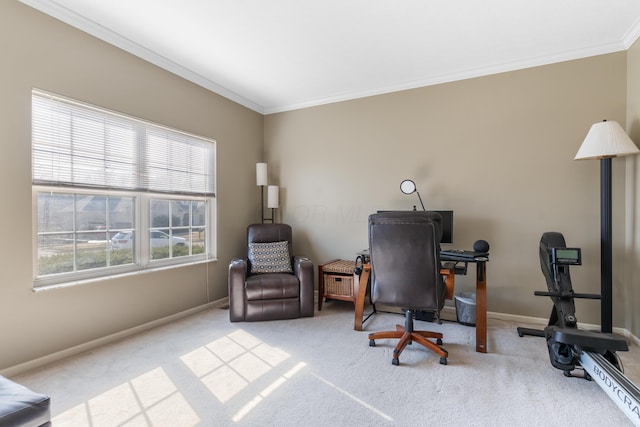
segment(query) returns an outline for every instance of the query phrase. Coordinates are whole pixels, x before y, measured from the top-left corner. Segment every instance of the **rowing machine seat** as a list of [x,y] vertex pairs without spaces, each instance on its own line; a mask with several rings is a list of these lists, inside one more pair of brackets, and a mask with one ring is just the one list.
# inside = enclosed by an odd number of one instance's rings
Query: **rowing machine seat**
[[545,328],[549,333],[555,342],[578,347],[583,350],[603,354],[608,350],[615,351],[628,351],[628,343],[624,338],[609,334],[605,334],[598,332],[577,329],[563,328],[552,326]]

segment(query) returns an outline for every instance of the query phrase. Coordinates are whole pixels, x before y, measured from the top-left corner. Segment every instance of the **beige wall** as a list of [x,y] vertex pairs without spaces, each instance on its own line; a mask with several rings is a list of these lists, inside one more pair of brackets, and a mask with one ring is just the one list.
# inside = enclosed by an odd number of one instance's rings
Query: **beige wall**
[[[0,334],[1,339],[0,370],[67,348],[226,297],[227,293],[227,267],[230,259],[242,253],[242,239],[246,224],[259,218],[259,205],[254,175],[255,162],[262,160],[263,116],[212,93],[15,1],[0,1],[0,52],[2,64],[0,68],[0,142],[3,154],[0,158],[0,192],[4,198],[1,218],[3,243],[0,247]],[[69,288],[36,293],[32,292],[32,270],[30,136],[30,103],[32,86],[170,126],[217,140],[218,168],[218,252],[220,261]]]
[[[591,124],[605,118],[625,124],[626,104],[626,52],[622,52],[541,67],[265,116],[265,150],[282,189],[282,219],[296,229],[297,247],[318,263],[337,257],[353,259],[357,251],[367,247],[367,216],[379,209],[408,209],[420,203],[415,195],[405,196],[398,190],[402,178],[413,178],[428,209],[453,209],[455,213],[454,248],[470,248],[475,240],[485,239],[491,244],[491,258],[488,267],[488,307],[489,311],[547,318],[552,304],[548,298],[534,297],[533,291],[547,289],[539,265],[538,244],[543,231],[561,231],[569,244],[583,248],[584,265],[572,269],[573,285],[582,292],[599,292],[599,163],[594,161],[572,161]],[[615,254],[621,254],[624,231],[624,160],[614,159],[614,224]],[[623,326],[624,275],[615,270],[615,326]],[[599,303],[578,301],[578,317],[581,322],[599,323]],[[474,290],[473,274],[456,278],[456,291]],[[624,267],[623,258],[616,255],[615,268]]]
[[[628,262],[626,270],[625,291],[625,328],[633,332],[636,336],[640,336],[640,238],[638,234],[640,230],[640,197],[638,193],[640,189],[640,156],[631,156],[626,158],[627,170],[627,183],[626,200],[627,220],[625,234],[627,238],[625,248]],[[627,130],[631,138],[636,144],[640,144],[640,41],[636,41],[634,45],[628,50],[627,87]]]

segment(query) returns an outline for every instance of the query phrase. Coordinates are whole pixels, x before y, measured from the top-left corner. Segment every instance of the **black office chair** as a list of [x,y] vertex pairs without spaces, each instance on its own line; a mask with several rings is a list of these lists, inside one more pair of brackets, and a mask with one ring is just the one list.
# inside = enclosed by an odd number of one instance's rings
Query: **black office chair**
[[446,289],[440,270],[441,217],[438,213],[415,211],[388,212],[369,215],[369,245],[371,268],[372,299],[375,304],[399,307],[405,311],[405,326],[397,325],[395,331],[378,332],[369,334],[369,346],[375,346],[375,340],[380,339],[398,338],[399,340],[394,350],[392,364],[399,365],[399,355],[409,343],[416,342],[439,355],[441,364],[447,365],[448,352],[441,347],[443,334],[435,332],[414,330],[414,317],[417,310],[435,313],[437,320],[444,304]]

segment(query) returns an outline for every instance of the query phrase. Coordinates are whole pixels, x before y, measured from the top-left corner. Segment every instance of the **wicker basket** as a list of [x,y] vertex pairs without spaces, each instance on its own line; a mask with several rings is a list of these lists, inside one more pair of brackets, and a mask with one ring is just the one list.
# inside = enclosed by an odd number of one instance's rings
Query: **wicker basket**
[[354,295],[354,278],[353,274],[349,275],[350,276],[345,275],[325,274],[324,280],[325,288],[325,293],[329,295],[335,295],[353,297]]
[[353,261],[339,260],[323,265],[323,273],[338,273],[342,274],[353,275],[355,266],[355,262]]
[[355,262],[344,260],[335,260],[319,266],[319,272],[322,276],[322,285],[320,289],[323,291],[322,298],[319,298],[318,305],[320,310],[323,298],[342,300],[355,302],[355,293],[354,286],[358,276],[354,276]]

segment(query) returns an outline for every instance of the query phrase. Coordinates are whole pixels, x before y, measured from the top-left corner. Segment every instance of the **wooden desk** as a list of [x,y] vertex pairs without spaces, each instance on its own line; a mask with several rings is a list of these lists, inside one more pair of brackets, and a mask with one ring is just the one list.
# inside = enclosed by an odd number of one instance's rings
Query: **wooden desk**
[[[476,352],[487,353],[487,317],[486,274],[486,266],[487,258],[457,260],[443,257],[443,261],[456,261],[476,264]],[[370,275],[370,264],[365,264],[359,282],[354,290],[357,294],[355,305],[355,310],[354,329],[357,331],[363,331],[363,315],[367,286]],[[451,277],[451,269],[444,269],[448,277]]]

